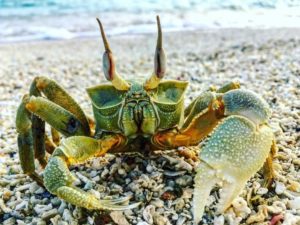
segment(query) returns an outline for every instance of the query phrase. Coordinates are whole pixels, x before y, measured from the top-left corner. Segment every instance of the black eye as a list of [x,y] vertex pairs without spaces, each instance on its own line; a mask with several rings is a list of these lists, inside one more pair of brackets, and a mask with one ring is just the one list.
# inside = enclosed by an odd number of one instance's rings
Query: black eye
[[72,134],[76,132],[79,126],[79,123],[75,118],[71,117],[68,122],[67,125],[67,131]]

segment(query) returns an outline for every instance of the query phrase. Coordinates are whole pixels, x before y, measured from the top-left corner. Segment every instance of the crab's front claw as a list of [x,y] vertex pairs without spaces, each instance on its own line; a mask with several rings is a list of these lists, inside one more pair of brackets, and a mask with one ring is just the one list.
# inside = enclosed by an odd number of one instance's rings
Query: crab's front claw
[[195,179],[195,184],[193,204],[194,224],[198,224],[202,217],[210,192],[216,183],[223,181],[223,186],[217,208],[217,213],[222,213],[229,207],[231,203],[238,195],[245,185],[248,180],[262,167],[270,151],[273,139],[273,134],[270,128],[266,125],[258,125],[246,118],[241,116],[230,116],[226,118],[216,127],[211,136],[204,145],[200,152],[200,162]]
[[77,206],[82,207],[89,209],[94,209],[117,210],[124,210],[131,209],[137,207],[140,203],[136,203],[129,205],[119,205],[129,201],[130,197],[125,197],[114,199],[108,199],[100,200],[91,194],[84,191],[72,185],[74,179],[68,168],[66,161],[63,157],[57,156],[52,157],[47,166],[44,174],[44,178],[45,186],[49,191],[68,202]]
[[117,145],[120,141],[119,136],[109,136],[100,140],[82,136],[76,136],[65,139],[60,146],[56,148],[45,169],[44,176],[44,184],[47,190],[68,202],[77,206],[89,209],[121,210],[131,209],[137,207],[140,203],[136,203],[129,205],[120,205],[128,201],[130,197],[124,197],[116,199],[108,199],[100,200],[91,194],[84,191],[78,188],[73,185],[74,179],[73,175],[69,172],[68,165],[81,163],[94,156],[100,156],[104,154],[113,146]]

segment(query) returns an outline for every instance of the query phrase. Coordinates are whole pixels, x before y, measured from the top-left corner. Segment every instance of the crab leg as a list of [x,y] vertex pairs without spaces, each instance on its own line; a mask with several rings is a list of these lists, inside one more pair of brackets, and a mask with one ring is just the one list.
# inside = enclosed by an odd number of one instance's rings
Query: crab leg
[[216,94],[212,92],[205,92],[197,98],[197,100],[192,103],[191,106],[186,109],[185,114],[187,115],[183,125],[182,126],[179,131],[167,130],[169,131],[158,132],[153,138],[153,142],[159,147],[169,147],[174,148],[182,146],[196,145],[211,132],[221,119],[224,118],[224,107],[221,99],[217,98]]
[[84,126],[75,115],[62,107],[43,97],[38,97],[32,96],[25,100],[25,104],[26,109],[35,115],[39,116],[42,119],[48,123],[54,128],[61,133],[66,136],[81,135],[86,135]]
[[88,193],[83,191],[72,185],[74,179],[67,166],[85,162],[90,158],[96,156],[101,156],[111,149],[119,146],[123,144],[124,140],[121,135],[113,135],[111,136],[106,136],[99,140],[88,137],[80,136],[76,136],[65,139],[60,146],[56,148],[45,169],[44,176],[45,187],[52,193],[72,204],[89,209],[97,209],[120,210],[130,209],[139,205],[139,203],[135,203],[131,205],[117,205],[127,201],[128,197],[112,200],[100,200]]
[[198,224],[201,220],[208,196],[214,185],[219,181],[225,181],[217,209],[218,213],[224,212],[230,205],[233,199],[237,196],[244,186],[247,180],[257,172],[263,165],[269,153],[274,138],[271,129],[265,125],[260,125],[257,127],[255,123],[244,117],[240,116],[230,116],[224,119],[216,128],[200,152],[199,157],[202,162],[196,171],[197,173],[195,182],[194,197],[194,224]]
[[[26,173],[41,185],[43,184],[42,180],[34,170],[34,158],[37,158],[42,166],[43,168],[47,165],[45,150],[51,154],[56,146],[49,137],[45,133],[45,122],[49,122],[51,126],[52,126],[67,136],[84,134],[89,136],[90,132],[88,123],[83,112],[76,102],[57,84],[53,81],[45,77],[36,77],[32,83],[29,93],[31,97],[25,95],[19,107],[16,120],[17,127],[20,156],[21,165],[24,173]],[[52,128],[52,139],[58,144],[59,137],[58,132]],[[41,97],[43,93],[48,99]]]
[[61,87],[54,81],[46,77],[40,76],[42,77],[36,77],[31,87],[31,89],[36,89],[40,92],[41,92],[52,102],[60,106],[74,115],[79,120],[82,125],[85,134],[88,135],[90,134],[90,130],[88,121],[82,109],[81,108],[71,96]]
[[[30,114],[25,107],[23,100],[18,109],[16,119],[16,127],[18,134],[18,140],[19,156],[22,169],[25,174],[27,174],[34,180],[41,185],[43,185],[43,182],[41,177],[35,172],[34,155],[33,140],[32,131],[31,126],[32,128],[32,123],[31,121]],[[28,96],[24,96],[24,98],[28,98]]]

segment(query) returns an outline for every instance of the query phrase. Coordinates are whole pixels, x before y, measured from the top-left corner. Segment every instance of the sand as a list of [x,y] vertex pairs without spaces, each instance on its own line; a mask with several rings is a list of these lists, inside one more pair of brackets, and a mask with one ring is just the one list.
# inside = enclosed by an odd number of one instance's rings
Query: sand
[[[0,223],[7,224],[103,224],[104,219],[119,224],[138,224],[191,224],[191,193],[193,185],[190,180],[195,174],[182,167],[185,176],[183,184],[171,183],[179,177],[170,179],[164,175],[162,161],[169,161],[161,155],[154,156],[150,159],[135,155],[132,159],[136,165],[143,164],[145,168],[139,168],[141,174],[137,174],[136,180],[154,179],[157,185],[161,185],[161,190],[154,190],[149,186],[139,186],[137,191],[133,191],[134,187],[126,188],[126,184],[111,181],[113,168],[124,169],[129,182],[133,183],[131,169],[126,167],[126,157],[118,156],[109,156],[102,160],[96,159],[86,165],[73,168],[71,172],[82,174],[92,181],[88,186],[83,179],[79,179],[79,186],[91,191],[103,187],[105,191],[100,196],[113,193],[133,192],[136,200],[141,200],[145,203],[137,209],[119,213],[107,213],[89,212],[65,203],[38,186],[27,177],[22,175],[18,160],[15,124],[16,109],[23,95],[27,93],[31,82],[35,76],[44,75],[56,80],[62,86],[78,101],[88,115],[92,115],[90,101],[84,88],[105,82],[104,76],[101,70],[103,48],[100,38],[59,41],[46,41],[5,45],[0,45],[0,188],[1,203],[0,210]],[[217,215],[214,210],[218,188],[211,196],[211,202],[204,217],[203,224],[266,224],[279,218],[283,224],[300,224],[300,184],[300,159],[300,29],[275,29],[269,30],[235,29],[217,29],[183,33],[177,32],[164,34],[164,44],[168,58],[166,79],[177,79],[190,81],[185,104],[190,103],[193,98],[212,85],[219,86],[229,81],[238,80],[242,87],[257,92],[267,101],[273,111],[270,124],[276,136],[279,151],[275,161],[278,171],[278,178],[270,190],[263,189],[261,173],[257,173],[248,183],[235,205],[230,208],[224,215]],[[144,79],[150,75],[153,69],[153,58],[156,38],[153,34],[137,36],[124,36],[108,37],[117,62],[117,67],[121,75],[127,79],[139,77]],[[161,201],[161,195],[168,190],[174,194],[174,189],[177,185],[183,193],[170,200]],[[239,213],[237,204],[242,204],[245,210]],[[180,160],[176,153],[170,153],[175,160]],[[152,176],[155,172],[161,177],[156,180]],[[111,171],[106,175],[100,176],[107,170]],[[121,217],[124,222],[117,222]],[[175,166],[170,164],[171,170]]]

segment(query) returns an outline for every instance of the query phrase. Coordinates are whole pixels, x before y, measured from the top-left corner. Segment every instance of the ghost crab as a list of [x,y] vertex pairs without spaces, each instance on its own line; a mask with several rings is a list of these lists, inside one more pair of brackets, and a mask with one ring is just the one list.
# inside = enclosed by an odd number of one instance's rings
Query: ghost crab
[[[249,178],[254,174],[265,164],[267,179],[271,180],[273,176],[272,158],[276,149],[273,134],[267,123],[270,113],[267,103],[260,97],[251,91],[240,89],[239,84],[235,82],[231,82],[218,89],[210,89],[199,96],[184,110],[184,94],[187,87],[187,82],[174,80],[161,81],[166,71],[166,59],[162,43],[162,35],[159,17],[157,17],[158,35],[155,57],[154,73],[143,84],[135,81],[126,81],[117,73],[113,56],[101,23],[97,18],[105,48],[103,58],[103,68],[106,79],[112,84],[103,84],[86,89],[92,101],[95,122],[87,118],[81,108],[69,94],[53,80],[45,77],[36,77],[30,88],[29,95],[25,95],[18,109],[16,121],[18,136],[19,157],[23,171],[39,184],[45,186],[48,191],[75,205],[89,209],[123,210],[137,207],[139,203],[124,205],[128,198],[108,199],[99,200],[94,196],[79,189],[72,184],[74,179],[68,168],[71,165],[82,163],[95,156],[99,157],[107,153],[117,153],[133,151],[140,151],[141,148],[153,149],[172,149],[182,146],[188,146],[197,145],[203,141],[199,151],[200,163],[196,170],[193,209],[195,225],[201,220],[210,191],[217,182],[223,181],[223,188],[217,209],[219,213],[224,212],[239,193]],[[34,162],[35,157],[45,169],[43,178],[36,172]],[[51,126],[51,140],[45,133],[45,121]],[[52,154],[48,161],[46,157],[46,151]],[[61,143],[59,133],[66,137]],[[91,129],[95,125],[95,131]]]

